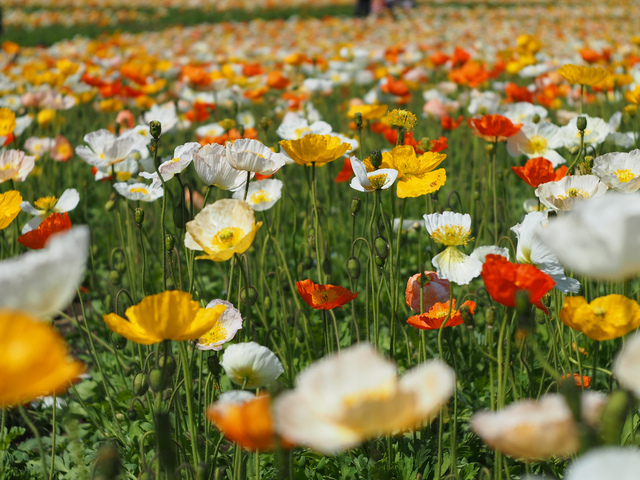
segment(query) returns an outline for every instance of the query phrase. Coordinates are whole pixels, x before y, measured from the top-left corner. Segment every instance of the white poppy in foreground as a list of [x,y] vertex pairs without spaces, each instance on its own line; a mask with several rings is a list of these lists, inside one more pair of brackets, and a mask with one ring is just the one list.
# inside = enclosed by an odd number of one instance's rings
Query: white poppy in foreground
[[150,202],[154,201],[163,196],[163,188],[161,185],[155,186],[153,182],[150,186],[143,183],[134,183],[130,184],[125,182],[120,182],[113,185],[118,193],[129,200]]
[[553,253],[536,235],[536,233],[542,231],[548,222],[547,217],[547,212],[532,212],[527,214],[521,224],[517,224],[510,229],[516,233],[518,243],[516,257],[518,263],[525,264],[532,264],[540,270],[552,277],[556,283],[555,287],[563,293],[577,293],[580,289],[580,283],[576,280],[565,275],[564,268],[558,259]]
[[632,447],[612,447],[603,447],[589,451],[574,461],[566,471],[565,480],[603,480],[607,479],[624,480],[638,480],[640,469],[640,449]]
[[274,152],[269,148],[257,140],[253,139],[239,139],[232,142],[226,142],[225,148],[228,162],[233,168],[247,172],[259,173],[263,175],[272,175],[286,164],[284,155]]
[[[283,181],[276,179],[265,179],[254,182],[250,182],[246,200],[254,211],[262,211],[270,209],[281,197],[282,193]],[[239,189],[232,196],[233,199],[243,200],[245,193],[244,189]]]
[[640,363],[640,334],[636,333],[630,339],[626,341],[622,350],[615,360],[613,370],[617,380],[623,387],[633,392],[636,397],[640,399],[640,369],[637,368]]
[[103,167],[108,167],[124,160],[129,154],[133,150],[144,144],[144,138],[132,135],[124,135],[118,138],[106,129],[102,129],[97,131],[88,133],[84,137],[84,141],[90,146],[81,145],[76,147],[75,152],[79,156],[87,163],[98,168]]
[[576,204],[580,200],[596,198],[605,194],[608,188],[605,183],[601,182],[597,176],[593,175],[587,175],[575,176],[566,176],[558,181],[545,183],[538,186],[534,193],[539,199],[542,204],[553,210],[571,210]]
[[576,206],[574,210],[550,221],[547,227],[537,233],[540,239],[558,258],[562,265],[578,274],[583,274],[593,278],[608,280],[621,280],[640,273],[640,194],[623,194],[615,192]]
[[480,274],[482,270],[482,262],[465,254],[456,247],[468,244],[471,233],[471,215],[445,211],[443,214],[436,213],[423,216],[427,230],[434,241],[447,246],[445,250],[432,258],[431,263],[437,270],[438,277],[443,278],[461,285],[465,285]]
[[243,320],[240,311],[234,307],[232,303],[221,299],[217,299],[210,302],[205,308],[212,308],[221,304],[227,307],[223,313],[221,314],[213,328],[197,341],[196,348],[200,350],[209,350],[220,351],[223,345],[234,338],[238,330],[242,328],[242,324]]
[[395,364],[387,360],[369,344],[362,343],[344,350],[341,354],[328,356],[311,365],[298,376],[295,390],[282,394],[277,398],[274,408],[277,430],[282,437],[296,444],[307,446],[324,454],[333,454],[356,445],[375,436],[396,433],[419,426],[423,422],[432,420],[453,393],[455,378],[453,370],[442,362],[436,360],[421,364],[399,378]]
[[565,147],[579,147],[581,142],[581,137],[580,132],[577,127],[578,118],[583,117],[586,119],[586,128],[584,132],[584,147],[590,146],[595,147],[604,142],[611,129],[608,123],[601,118],[595,117],[591,117],[585,114],[571,118],[568,124],[560,129],[560,134],[563,138]]
[[[197,174],[206,185],[215,186],[223,190],[228,190],[235,191],[243,187],[247,180],[247,173],[241,170],[237,170],[230,165],[227,160],[226,148],[218,144],[207,144],[198,151],[194,156],[193,163]],[[253,177],[253,172],[249,177]]]
[[[538,400],[526,399],[514,403],[494,412],[488,411],[477,412],[471,419],[471,427],[489,447],[514,457],[529,460],[544,460],[553,457],[568,457],[577,451],[580,446],[579,427],[563,396],[556,394],[547,394]],[[598,392],[584,392],[581,397],[583,419],[589,424],[595,424],[606,402],[606,397]]]
[[606,154],[595,158],[592,170],[609,188],[626,193],[636,192],[640,187],[640,150],[638,149],[629,152],[615,152]]
[[554,168],[561,164],[565,163],[565,159],[555,150],[564,146],[564,141],[559,132],[560,128],[549,122],[540,122],[536,124],[532,123],[525,123],[517,134],[507,139],[507,148],[510,155],[514,157],[524,154],[529,158],[542,157],[548,160],[552,163]]
[[380,169],[372,172],[368,172],[364,163],[353,155],[350,160],[355,177],[351,180],[350,187],[357,191],[369,193],[378,190],[387,189],[391,187],[397,178],[399,172],[394,169]]
[[252,341],[253,342],[235,344],[231,345],[225,350],[220,364],[232,382],[244,388],[253,389],[268,385],[274,382],[284,371],[282,364],[275,354],[269,348],[260,345]]
[[43,249],[27,252],[17,257],[0,262],[0,307],[24,311],[39,317],[48,317],[65,308],[73,298],[85,272],[89,245],[89,229],[84,226],[77,226],[66,232],[54,235]]
[[45,197],[36,200],[33,205],[29,202],[22,202],[21,205],[22,210],[30,214],[35,215],[22,229],[22,234],[37,228],[44,219],[54,213],[64,213],[75,209],[79,201],[79,193],[75,188],[65,190],[59,199],[53,196]]

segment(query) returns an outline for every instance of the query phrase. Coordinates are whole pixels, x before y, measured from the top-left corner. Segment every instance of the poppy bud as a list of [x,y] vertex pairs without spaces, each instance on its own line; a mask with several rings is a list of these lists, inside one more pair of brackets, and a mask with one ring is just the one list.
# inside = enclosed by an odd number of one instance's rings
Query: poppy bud
[[125,272],[126,270],[126,263],[121,261],[116,264],[115,269],[121,274]]
[[350,257],[348,260],[346,265],[348,274],[351,279],[354,280],[358,279],[361,273],[361,265],[359,261],[356,257]]
[[375,262],[378,267],[383,268],[386,262],[386,259],[376,254],[375,257]]
[[494,153],[495,149],[495,145],[492,143],[487,143],[484,148],[485,148],[486,154],[490,156]]
[[159,358],[158,363],[159,368],[163,370],[168,379],[173,376],[176,370],[176,361],[172,355],[164,355]]
[[157,140],[160,136],[162,132],[162,126],[160,122],[155,120],[149,123],[149,131],[152,137]]
[[240,298],[243,303],[249,306],[253,306],[256,302],[258,297],[258,293],[254,286],[250,286],[248,287],[243,287],[240,293]]
[[468,327],[472,328],[475,324],[473,316],[468,305],[463,305],[460,307],[459,311],[462,318],[464,322]]
[[271,123],[271,120],[267,117],[265,116],[260,119],[259,124],[260,128],[266,132],[269,128]]
[[378,150],[371,150],[370,155],[371,164],[376,170],[380,168],[382,161],[382,153]]
[[534,124],[538,124],[539,123],[541,119],[539,115],[537,114],[533,116],[532,121]]
[[147,391],[149,386],[148,382],[147,377],[144,373],[138,373],[134,378],[133,383],[133,387],[132,391],[135,396],[140,396],[144,395]]
[[111,199],[107,201],[104,206],[106,212],[108,212],[112,211],[115,206],[115,204],[114,200],[111,200]]
[[330,261],[327,254],[326,256],[325,254],[325,259],[323,260],[322,267],[323,271],[325,275],[330,276],[332,273],[332,266]]
[[120,285],[121,281],[121,277],[120,273],[116,270],[112,270],[109,276],[109,280],[113,285],[118,286]]
[[164,390],[167,382],[165,376],[160,368],[153,368],[148,374],[148,382],[150,387],[153,392],[158,392]]
[[495,322],[495,307],[491,306],[487,307],[486,307],[484,312],[485,316],[485,321],[488,326],[492,326]]
[[315,252],[315,230],[314,228],[310,228],[309,230],[307,239],[308,245],[311,249],[311,250]]
[[143,223],[145,218],[145,214],[144,210],[140,208],[136,208],[134,214],[134,218],[137,225],[139,228]]
[[354,117],[354,121],[357,128],[360,129],[362,128],[363,121],[361,112],[356,112]]
[[360,210],[361,208],[361,199],[357,197],[353,197],[351,201],[350,210],[351,208],[351,214],[352,216],[356,216]]
[[587,121],[586,117],[582,116],[581,116],[577,118],[576,125],[579,131],[584,132],[587,126]]
[[479,191],[475,190],[473,193],[473,200],[475,201],[479,200],[480,196],[480,195]]
[[137,418],[137,412],[135,409],[131,409],[127,411],[127,418],[131,421],[135,421]]
[[263,305],[265,310],[270,310],[272,306],[272,301],[270,296],[266,295],[263,300]]
[[100,446],[98,450],[94,468],[94,473],[92,477],[97,480],[114,480],[120,477],[120,461],[117,448],[109,443],[107,443]]
[[172,234],[167,234],[165,238],[165,247],[167,252],[169,252],[173,250],[175,246],[175,238]]
[[113,344],[116,349],[121,350],[127,345],[127,340],[126,338],[112,332],[110,336],[111,343]]
[[390,247],[388,242],[383,236],[377,236],[374,241],[374,247],[377,255],[385,260],[388,256],[390,251]]

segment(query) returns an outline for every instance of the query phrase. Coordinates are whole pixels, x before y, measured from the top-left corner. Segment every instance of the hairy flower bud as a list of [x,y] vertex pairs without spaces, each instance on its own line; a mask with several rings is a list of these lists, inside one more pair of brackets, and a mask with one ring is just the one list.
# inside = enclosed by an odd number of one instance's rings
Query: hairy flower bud
[[353,197],[351,201],[350,209],[351,211],[351,215],[356,216],[360,210],[361,208],[361,199],[357,197]]
[[374,247],[377,255],[385,259],[389,256],[390,248],[388,241],[382,236],[377,236],[374,241]]
[[361,274],[361,265],[359,260],[355,257],[350,257],[347,261],[346,267],[349,277],[354,280],[358,279]]
[[382,153],[378,150],[371,150],[370,155],[370,157],[371,163],[376,170],[380,168],[382,161]]
[[134,378],[133,383],[133,387],[132,391],[135,396],[140,396],[144,395],[147,391],[149,387],[147,376],[143,373],[139,372]]
[[152,137],[157,140],[160,136],[162,131],[162,126],[160,122],[155,120],[149,123],[149,130]]
[[584,132],[587,126],[587,121],[586,117],[582,116],[581,116],[577,118],[577,120],[576,125],[579,131]]
[[143,223],[145,218],[145,214],[144,210],[140,208],[136,208],[134,214],[134,218],[137,225],[139,228]]

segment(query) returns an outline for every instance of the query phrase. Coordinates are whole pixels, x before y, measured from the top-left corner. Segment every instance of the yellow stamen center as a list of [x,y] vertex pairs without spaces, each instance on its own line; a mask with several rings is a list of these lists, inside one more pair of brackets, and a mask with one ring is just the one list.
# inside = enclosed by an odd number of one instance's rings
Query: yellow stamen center
[[314,304],[321,304],[328,303],[332,302],[338,298],[339,294],[337,292],[330,290],[325,291],[313,291],[311,294]]
[[445,225],[438,228],[431,234],[431,238],[435,241],[444,245],[451,246],[466,245],[469,240],[470,230],[460,225]]
[[147,195],[149,194],[148,190],[142,187],[134,187],[130,189],[130,193],[141,193],[145,195]]
[[578,198],[577,197],[587,198],[591,197],[589,193],[583,190],[575,188],[569,188],[565,193],[558,196],[557,198],[560,200],[564,200],[570,197]]
[[600,307],[592,307],[593,311],[596,316],[603,317],[605,316],[606,311],[604,308]]
[[102,152],[99,157],[100,159],[104,159],[105,157],[104,152]]
[[118,181],[125,182],[129,180],[132,176],[132,173],[127,171],[119,171],[121,172],[116,172],[116,177]]
[[34,204],[37,209],[45,212],[49,212],[53,210],[59,199],[54,196],[49,196],[47,197],[43,197],[35,201]]
[[213,238],[211,242],[212,247],[216,247],[220,249],[225,249],[230,248],[234,246],[241,240],[244,235],[244,231],[240,228],[236,227],[226,227],[219,231]]
[[614,173],[617,177],[620,183],[626,183],[633,179],[635,176],[630,170],[626,169],[619,169],[614,172]]
[[378,386],[345,395],[342,399],[343,404],[345,407],[349,407],[369,402],[373,402],[382,401],[388,398],[392,395],[394,388],[394,381],[388,381]]
[[181,159],[177,157],[176,157],[172,159],[171,162],[172,163],[176,163]]
[[370,190],[376,190],[380,189],[384,187],[387,181],[387,174],[375,174],[377,175],[372,175],[368,177],[369,181],[371,184]]
[[250,203],[254,204],[258,204],[270,201],[271,199],[271,195],[265,190],[259,190],[251,195],[250,199]]
[[220,325],[221,324],[216,324],[214,327],[201,338],[200,337],[199,343],[203,345],[208,345],[216,343],[222,341],[226,339],[228,334],[227,329]]
[[302,138],[303,134],[310,131],[310,128],[308,127],[302,127],[304,128],[299,128],[294,130],[294,132],[296,139],[298,139]]
[[529,146],[532,154],[541,154],[547,152],[547,139],[539,135],[534,135],[536,136],[531,137],[529,141]]

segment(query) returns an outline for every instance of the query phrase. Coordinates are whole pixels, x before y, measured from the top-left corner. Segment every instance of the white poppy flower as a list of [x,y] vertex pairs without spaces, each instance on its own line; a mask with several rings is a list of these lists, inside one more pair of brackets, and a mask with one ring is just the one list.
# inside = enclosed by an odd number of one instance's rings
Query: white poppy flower
[[280,361],[270,349],[255,342],[250,342],[230,345],[224,352],[220,365],[221,365],[232,382],[247,389],[253,389],[268,385],[274,382],[284,371],[284,369]]
[[225,146],[228,162],[233,168],[247,172],[259,173],[263,175],[272,175],[285,165],[285,157],[282,155],[273,151],[257,140],[253,139],[239,139],[232,142],[226,142]]
[[598,177],[610,188],[622,192],[629,193],[637,191],[640,187],[640,150],[638,149],[629,152],[615,152],[606,154],[595,158],[592,171]]
[[256,121],[254,116],[251,112],[247,110],[248,111],[243,111],[238,113],[236,117],[237,123],[241,125],[245,128],[254,128],[256,124]]
[[56,140],[46,137],[30,137],[25,141],[24,146],[25,150],[36,157],[37,160],[43,155],[51,150]]
[[610,446],[591,450],[578,458],[570,465],[566,472],[565,480],[602,480],[606,479],[625,480],[637,480],[640,469],[640,449],[632,447],[618,447]]
[[162,185],[154,186],[154,184],[148,185],[141,183],[134,183],[130,184],[125,182],[120,182],[113,185],[118,193],[129,200],[138,201],[152,202],[163,196],[163,190]]
[[584,145],[594,147],[599,145],[604,142],[610,131],[609,125],[602,118],[592,117],[584,114],[572,118],[566,126],[560,128],[560,134],[564,141],[566,147],[580,146],[581,138],[580,133],[577,127],[577,121],[579,117],[585,117],[587,124],[584,134]]
[[[171,180],[175,175],[180,173],[186,169],[191,163],[200,148],[200,144],[196,142],[188,142],[188,143],[175,147],[173,157],[159,165],[158,170],[164,182]],[[148,173],[143,171],[140,175],[144,178],[149,179],[153,179],[153,188],[162,187],[162,182],[158,176],[158,172]]]
[[8,180],[24,181],[35,165],[35,156],[29,156],[21,151],[12,149],[10,150],[2,150],[0,157],[0,184]]
[[79,201],[79,192],[74,188],[65,190],[59,199],[53,196],[41,198],[35,201],[33,206],[30,202],[25,201],[21,203],[21,209],[26,212],[35,216],[22,228],[22,234],[26,233],[37,228],[44,219],[54,213],[64,213],[75,209]]
[[227,307],[218,319],[217,323],[212,329],[199,339],[196,348],[200,350],[209,350],[218,351],[222,349],[222,345],[233,339],[240,328],[241,330],[243,320],[240,311],[234,307],[232,303],[224,300],[217,299],[210,302],[205,308],[212,308],[221,304]]
[[548,116],[548,112],[544,107],[527,102],[516,102],[507,104],[502,111],[502,115],[509,119],[514,123],[522,123],[520,124],[532,123],[534,118],[536,116],[540,119],[544,119]]
[[115,171],[117,182],[128,182],[132,180],[139,169],[138,161],[133,158],[130,154],[125,160],[109,167],[103,167],[97,168],[94,174],[95,181],[101,181],[110,178]]
[[[282,193],[283,181],[276,179],[264,179],[255,182],[251,182],[250,181],[246,200],[254,211],[262,211],[270,209],[281,197]],[[240,200],[244,200],[245,189],[239,189],[233,194],[232,198]]]
[[608,189],[605,183],[601,182],[597,176],[593,175],[587,175],[573,176],[564,176],[561,180],[554,182],[549,182],[538,186],[534,193],[545,206],[553,210],[571,210],[581,200],[596,198],[605,194]]
[[144,123],[148,124],[152,121],[160,121],[162,128],[162,134],[166,133],[172,130],[177,124],[179,119],[177,115],[176,107],[174,103],[170,101],[162,105],[153,105],[149,111],[144,114],[143,119]]
[[503,257],[509,262],[510,257],[508,248],[499,247],[494,245],[488,246],[480,246],[473,251],[470,257],[479,261],[484,264],[486,260],[486,256],[489,254],[495,255],[499,255]]
[[394,169],[380,169],[368,173],[366,167],[362,161],[353,155],[350,159],[352,168],[355,175],[350,184],[351,188],[358,191],[370,193],[375,191],[390,188],[398,177],[398,171]]
[[[201,148],[194,156],[193,162],[196,172],[206,185],[215,186],[221,189],[234,191],[243,187],[247,180],[247,173],[241,170],[237,170],[230,165],[227,160],[227,153],[225,147],[218,144],[208,144]],[[253,172],[249,177],[253,177]]]
[[626,341],[622,350],[617,357],[614,363],[613,371],[619,383],[625,388],[633,392],[636,397],[640,399],[640,369],[637,368],[640,363],[640,333],[635,333],[631,338]]
[[282,123],[276,131],[277,135],[284,140],[296,140],[307,134],[315,134],[322,135],[331,134],[333,130],[332,126],[326,122],[322,121],[317,121],[310,124],[306,119],[292,112],[288,112],[285,116]]
[[207,124],[199,127],[195,129],[196,136],[200,138],[211,137],[217,137],[223,135],[225,132],[224,128],[218,123],[210,123],[212,124]]
[[89,147],[83,145],[77,146],[75,150],[76,154],[89,164],[98,168],[103,167],[108,167],[124,160],[132,150],[139,147],[140,144],[144,143],[144,139],[139,136],[129,135],[116,137],[106,129],[102,129],[97,131],[88,133],[84,137],[84,141],[89,144]]
[[529,158],[542,157],[548,160],[552,163],[554,168],[561,164],[565,163],[565,159],[554,150],[563,147],[564,141],[560,133],[560,127],[548,122],[540,122],[536,124],[532,123],[527,123],[523,124],[521,129],[518,133],[507,139],[507,148],[510,155],[515,157],[524,154]]
[[85,272],[89,246],[89,229],[85,226],[77,226],[66,232],[54,235],[43,249],[27,252],[17,257],[0,262],[0,308],[8,308],[28,312],[39,317],[48,317],[65,308],[73,298]]

